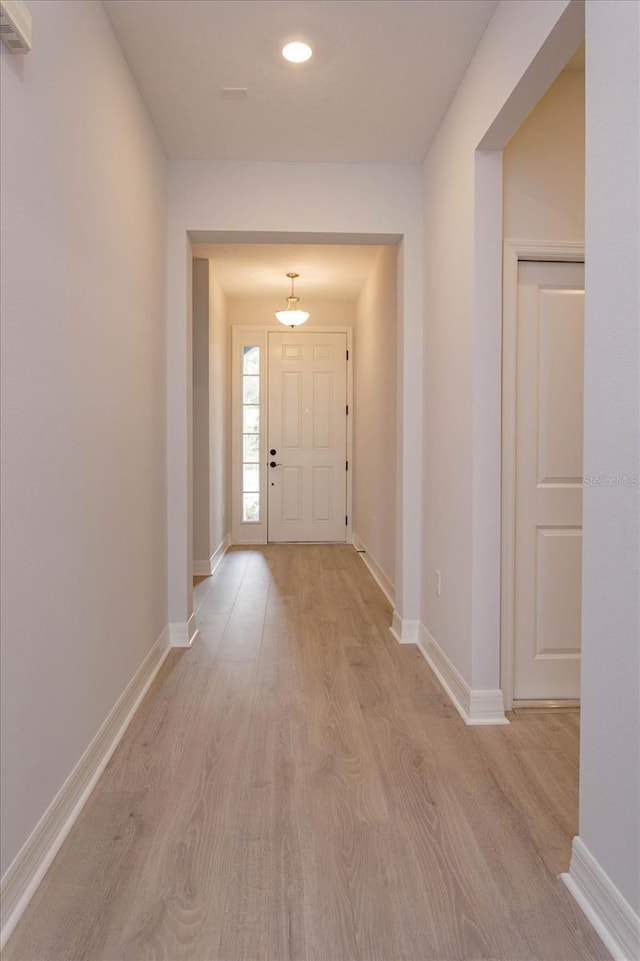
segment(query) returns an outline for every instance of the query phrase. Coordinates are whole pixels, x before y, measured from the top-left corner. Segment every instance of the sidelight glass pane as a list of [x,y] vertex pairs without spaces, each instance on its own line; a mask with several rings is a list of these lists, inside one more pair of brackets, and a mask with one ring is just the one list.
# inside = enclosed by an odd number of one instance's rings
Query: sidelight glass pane
[[243,374],[252,374],[259,375],[260,353],[260,348],[253,346],[245,346],[243,349]]
[[243,437],[243,462],[256,463],[259,461],[259,434],[245,434]]
[[259,492],[260,487],[259,480],[259,464],[243,464],[243,493],[255,492]]
[[257,376],[243,376],[243,403],[255,405],[259,404],[259,382],[260,378]]
[[260,395],[260,348],[256,346],[243,346],[242,357],[242,459],[242,522],[258,523],[260,519]]
[[259,434],[259,407],[245,405],[243,408],[243,432]]
[[243,496],[243,522],[259,521],[259,493],[245,493]]

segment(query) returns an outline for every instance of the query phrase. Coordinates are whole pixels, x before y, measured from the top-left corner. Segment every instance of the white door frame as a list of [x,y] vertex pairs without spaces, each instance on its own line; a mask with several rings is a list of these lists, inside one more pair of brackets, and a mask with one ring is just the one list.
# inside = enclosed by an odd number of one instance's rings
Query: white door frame
[[[266,472],[266,431],[261,428],[260,437],[260,511],[263,523],[243,525],[238,513],[241,500],[238,494],[241,474],[241,421],[242,381],[240,367],[240,348],[252,338],[259,341],[263,347],[261,365],[261,389],[260,398],[261,410],[267,411],[268,385],[268,334],[272,332],[281,333],[285,330],[284,325],[232,325],[231,370],[231,525],[231,544],[266,544],[268,540]],[[348,520],[345,530],[346,543],[351,543],[353,535],[353,505],[352,501],[353,455],[353,420],[355,413],[353,399],[353,327],[314,326],[304,330],[296,329],[296,335],[309,335],[317,333],[345,334],[348,354],[347,367],[347,403],[349,411],[347,418],[347,453],[348,469],[346,473],[346,511]],[[247,535],[243,534],[243,527],[248,529]]]
[[518,270],[520,261],[584,262],[584,244],[506,239],[503,250],[503,320],[502,343],[502,429],[501,488],[501,681],[505,710],[513,708],[515,631],[514,627],[515,549],[516,430],[516,340],[518,292]]

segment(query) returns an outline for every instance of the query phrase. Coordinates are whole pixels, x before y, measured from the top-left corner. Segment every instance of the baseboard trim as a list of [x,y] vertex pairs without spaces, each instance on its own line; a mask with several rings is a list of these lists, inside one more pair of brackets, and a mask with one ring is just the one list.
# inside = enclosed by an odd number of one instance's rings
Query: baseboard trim
[[187,622],[174,622],[169,624],[170,646],[174,648],[190,648],[198,636],[198,632],[195,614],[191,614]]
[[493,725],[505,725],[510,723],[505,715],[502,691],[498,689],[471,689],[454,665],[423,624],[420,621],[417,641],[418,647],[463,720],[468,726]]
[[633,961],[640,957],[640,918],[624,898],[581,839],[575,836],[572,845],[572,854],[569,872],[562,874],[561,878],[615,961]]
[[214,552],[208,560],[202,561],[193,560],[193,574],[196,576],[212,576],[224,556],[230,545],[230,535],[226,534]]
[[395,608],[392,617],[392,624],[390,628],[390,632],[397,642],[401,644],[416,644],[418,640],[418,634],[419,622],[416,620],[403,619]]
[[88,747],[8,869],[0,883],[0,898],[2,903],[0,927],[0,949],[3,948],[80,813],[170,650],[169,631],[166,627],[147,655]]
[[211,557],[210,560],[210,573],[213,574],[221,562],[224,556],[229,548],[231,543],[230,535],[228,532],[223,538]]
[[352,537],[352,543],[355,549],[385,596],[392,608],[395,606],[395,585],[387,575],[363,542],[355,532]]

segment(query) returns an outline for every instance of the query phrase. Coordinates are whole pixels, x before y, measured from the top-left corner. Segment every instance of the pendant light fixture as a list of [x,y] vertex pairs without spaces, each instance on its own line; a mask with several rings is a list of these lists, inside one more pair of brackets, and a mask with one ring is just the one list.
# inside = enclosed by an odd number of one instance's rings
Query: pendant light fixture
[[299,273],[290,272],[285,275],[291,279],[291,294],[286,298],[287,304],[286,309],[274,312],[277,320],[284,325],[293,328],[302,324],[309,318],[309,313],[305,311],[298,309],[299,298],[294,293],[294,280],[299,277]]

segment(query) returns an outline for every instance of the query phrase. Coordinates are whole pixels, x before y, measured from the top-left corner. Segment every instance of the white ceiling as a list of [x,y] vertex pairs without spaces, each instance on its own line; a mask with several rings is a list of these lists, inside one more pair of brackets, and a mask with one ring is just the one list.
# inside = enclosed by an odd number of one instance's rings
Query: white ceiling
[[[421,163],[498,0],[102,0],[169,156],[223,160]],[[306,65],[288,65],[279,54],[283,41],[294,37],[308,39],[316,49],[313,59]],[[248,87],[247,99],[225,99],[221,87]]]
[[305,299],[353,300],[357,298],[379,254],[380,247],[360,245],[295,245],[193,244],[193,256],[213,259],[215,275],[227,297],[244,298],[272,296],[283,308],[285,298],[290,291],[290,282],[286,275],[291,270],[301,275],[296,282],[295,289],[303,307]]

